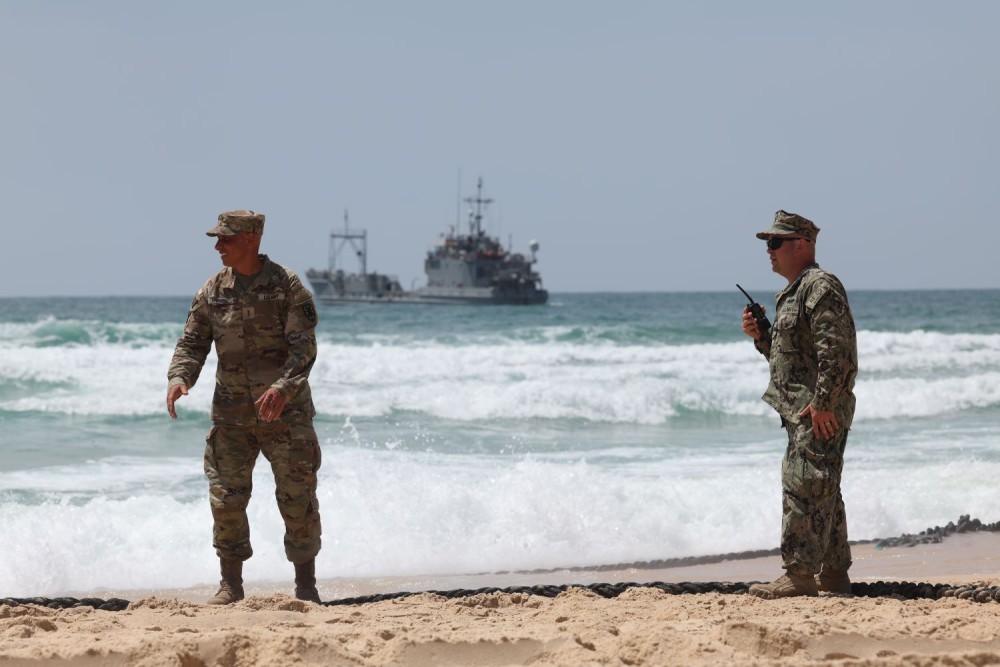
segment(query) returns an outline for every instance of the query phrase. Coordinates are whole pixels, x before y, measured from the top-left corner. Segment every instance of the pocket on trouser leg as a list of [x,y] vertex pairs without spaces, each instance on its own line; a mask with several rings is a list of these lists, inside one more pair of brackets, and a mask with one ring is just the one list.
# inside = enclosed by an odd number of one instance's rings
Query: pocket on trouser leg
[[285,436],[287,440],[281,446],[283,453],[275,458],[271,463],[275,466],[275,474],[303,488],[315,490],[318,471],[320,467],[322,458],[317,438],[311,425],[291,424]]
[[815,437],[812,433],[810,420],[806,420],[802,423],[789,427],[790,444],[782,465],[782,485],[783,491],[803,500],[820,500],[836,494],[839,489],[843,462],[839,436],[827,441]]
[[257,454],[256,445],[245,429],[215,426],[210,433],[206,447],[205,464],[205,471],[208,478],[213,509],[217,507],[240,511],[246,508],[252,492],[252,476]]
[[287,430],[280,435],[281,440],[275,440],[271,461],[276,485],[276,496],[283,515],[288,519],[303,521],[310,513],[318,512],[318,501],[316,497],[317,481],[317,473],[321,460],[321,455],[315,432],[309,424],[289,424]]

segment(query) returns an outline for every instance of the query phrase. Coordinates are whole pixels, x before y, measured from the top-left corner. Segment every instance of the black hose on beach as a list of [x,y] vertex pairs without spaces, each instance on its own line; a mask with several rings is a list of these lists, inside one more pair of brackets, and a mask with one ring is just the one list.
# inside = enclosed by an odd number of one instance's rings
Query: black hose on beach
[[130,601],[118,598],[103,599],[93,598],[84,598],[80,599],[69,597],[48,598],[38,597],[30,598],[6,598],[0,599],[0,604],[14,607],[22,605],[35,605],[55,609],[64,609],[80,607],[87,607],[107,611],[124,611],[130,606]]
[[[488,587],[476,589],[457,589],[446,591],[397,592],[340,599],[322,602],[322,606],[346,606],[367,604],[425,594],[454,599],[486,594],[532,595],[552,598],[572,588],[589,590],[604,598],[615,598],[631,588],[654,588],[670,595],[680,595],[713,593],[738,595],[747,593],[748,588],[756,582],[657,582],[645,583],[625,582],[613,584],[603,583],[584,585],[573,584],[561,585],[518,586],[502,588]],[[879,582],[852,583],[852,595],[860,597],[884,597],[898,599],[938,599],[952,597],[982,603],[1000,601],[1000,586],[958,586],[911,582]],[[125,611],[131,603],[127,600],[116,598],[105,600],[94,598],[79,599],[68,597],[50,598],[0,598],[0,606],[34,605],[56,609],[64,609],[86,606],[105,611]]]

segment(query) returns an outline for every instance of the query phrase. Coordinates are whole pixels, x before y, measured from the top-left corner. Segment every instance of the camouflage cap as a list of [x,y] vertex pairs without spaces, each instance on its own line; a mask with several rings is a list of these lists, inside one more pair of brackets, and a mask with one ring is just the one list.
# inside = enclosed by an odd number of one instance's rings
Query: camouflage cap
[[820,229],[811,221],[804,217],[794,213],[789,213],[783,210],[778,210],[775,214],[774,221],[771,227],[756,234],[757,238],[764,240],[774,236],[796,235],[815,241]]
[[205,233],[209,236],[230,236],[242,231],[261,235],[263,231],[265,218],[264,214],[248,210],[232,210],[219,214],[217,226]]

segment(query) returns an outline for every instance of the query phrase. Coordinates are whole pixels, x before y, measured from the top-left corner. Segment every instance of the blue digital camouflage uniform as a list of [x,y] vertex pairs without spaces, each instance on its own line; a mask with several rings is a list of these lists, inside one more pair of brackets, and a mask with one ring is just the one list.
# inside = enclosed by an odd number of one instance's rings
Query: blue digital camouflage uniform
[[[194,386],[214,341],[218,360],[212,412],[213,425],[207,437],[204,465],[210,485],[210,501],[214,520],[213,544],[220,559],[246,561],[252,554],[246,510],[252,489],[252,472],[259,452],[271,463],[276,486],[276,498],[286,529],[284,541],[287,558],[295,564],[313,560],[321,547],[321,527],[316,488],[322,454],[311,422],[315,414],[308,377],[316,357],[315,329],[317,318],[312,296],[293,272],[260,255],[263,267],[244,291],[238,287],[234,269],[226,268],[207,281],[195,296],[168,371],[169,385]],[[270,387],[280,390],[288,399],[279,421],[259,421],[254,401]]]
[[[853,389],[858,367],[855,325],[844,287],[836,277],[813,264],[777,295],[774,321],[770,340],[755,341],[756,348],[769,359],[770,382],[763,399],[777,411],[788,434],[788,444],[782,465],[783,513],[781,547],[784,568],[791,574],[816,574],[823,566],[846,571],[851,563],[845,512],[840,486],[847,435],[853,420],[855,405]],[[832,439],[826,440],[813,435],[811,417],[798,415],[810,403],[818,410],[833,412],[840,427]]]

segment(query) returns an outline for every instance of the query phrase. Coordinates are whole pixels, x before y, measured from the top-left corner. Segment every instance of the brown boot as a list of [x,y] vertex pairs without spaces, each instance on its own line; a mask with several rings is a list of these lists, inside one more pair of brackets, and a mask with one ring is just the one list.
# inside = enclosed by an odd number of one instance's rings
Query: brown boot
[[220,566],[222,578],[220,582],[220,590],[206,602],[212,605],[226,605],[244,599],[244,594],[242,574],[243,564],[242,560],[234,560],[220,559]]
[[295,563],[295,581],[296,587],[295,594],[296,598],[300,600],[313,602],[319,604],[321,601],[316,587],[315,570],[315,561],[314,559],[304,563]]
[[751,594],[766,599],[773,599],[800,596],[818,596],[818,591],[813,575],[799,575],[787,573],[775,581],[767,584],[754,584],[747,591]]
[[839,570],[824,565],[818,577],[818,590],[826,592],[844,594],[852,594],[851,582],[847,570]]

